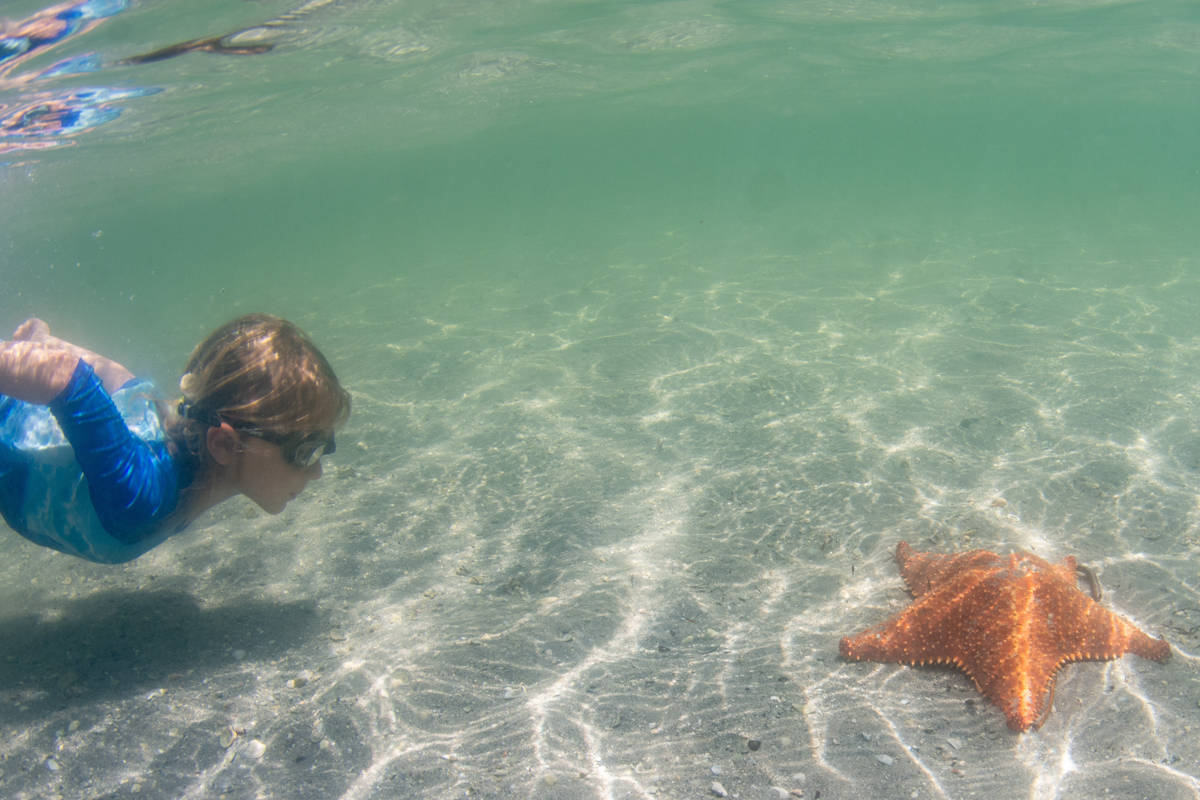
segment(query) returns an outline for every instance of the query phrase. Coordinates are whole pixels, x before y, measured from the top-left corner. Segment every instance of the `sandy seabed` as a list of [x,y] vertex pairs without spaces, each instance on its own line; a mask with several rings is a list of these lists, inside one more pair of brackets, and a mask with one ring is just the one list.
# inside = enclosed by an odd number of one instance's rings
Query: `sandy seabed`
[[[704,798],[1200,797],[1200,712],[1197,487],[1200,482],[1200,340],[1187,323],[1200,284],[1185,278],[1142,286],[1072,285],[1018,277],[958,277],[926,265],[836,284],[783,262],[739,283],[622,265],[596,284],[550,294],[477,286],[424,297],[403,281],[344,296],[314,331],[354,395],[355,412],[321,481],[277,518],[235,500],[135,563],[104,568],[36,548],[11,533],[0,544],[0,794],[7,798]],[[836,641],[903,608],[907,596],[890,554],[900,538],[926,550],[1027,549],[1054,560],[1072,554],[1098,571],[1108,605],[1174,646],[1172,660],[1071,664],[1060,674],[1054,710],[1041,730],[1017,735],[958,671],[842,662]]]

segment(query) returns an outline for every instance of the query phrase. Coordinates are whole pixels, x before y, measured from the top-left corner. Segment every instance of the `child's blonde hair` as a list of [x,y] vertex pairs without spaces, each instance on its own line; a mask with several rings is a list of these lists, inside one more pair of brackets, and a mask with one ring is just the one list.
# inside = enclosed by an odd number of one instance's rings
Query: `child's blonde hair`
[[172,439],[199,465],[205,464],[205,432],[224,421],[237,428],[282,436],[299,433],[333,431],[350,416],[351,396],[341,386],[330,364],[306,335],[291,322],[268,314],[249,314],[237,318],[216,329],[192,351],[179,385],[184,396],[171,426]]

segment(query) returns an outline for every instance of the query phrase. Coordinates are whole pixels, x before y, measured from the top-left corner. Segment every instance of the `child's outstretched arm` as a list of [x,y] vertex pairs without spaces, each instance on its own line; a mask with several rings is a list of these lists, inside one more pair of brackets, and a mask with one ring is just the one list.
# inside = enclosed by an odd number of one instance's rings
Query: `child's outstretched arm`
[[49,347],[37,342],[15,341],[0,342],[0,393],[28,403],[47,405],[66,387],[79,360],[78,356],[65,349]]
[[97,517],[107,533],[125,544],[134,544],[152,532],[174,509],[179,499],[178,474],[164,443],[144,441],[131,431],[109,395],[133,377],[126,369],[106,358],[51,336],[45,323],[33,318],[17,328],[11,341],[0,341],[0,393],[28,403],[47,405],[73,449],[75,458],[87,479],[88,489]]
[[50,335],[48,325],[39,319],[33,318],[19,325],[10,341],[0,341],[0,393],[30,403],[47,404],[66,387],[80,358],[92,366],[110,395],[134,377],[125,367],[105,357]]

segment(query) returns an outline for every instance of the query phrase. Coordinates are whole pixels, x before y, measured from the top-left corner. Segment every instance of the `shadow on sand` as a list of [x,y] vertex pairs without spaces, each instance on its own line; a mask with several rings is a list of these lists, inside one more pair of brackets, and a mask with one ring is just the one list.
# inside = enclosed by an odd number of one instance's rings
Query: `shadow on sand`
[[3,713],[7,719],[33,718],[74,705],[98,703],[164,686],[197,683],[237,660],[270,660],[300,646],[323,627],[313,603],[240,602],[206,608],[190,595],[179,591],[108,591],[70,601],[52,619],[27,615],[0,620],[0,696],[8,695]]

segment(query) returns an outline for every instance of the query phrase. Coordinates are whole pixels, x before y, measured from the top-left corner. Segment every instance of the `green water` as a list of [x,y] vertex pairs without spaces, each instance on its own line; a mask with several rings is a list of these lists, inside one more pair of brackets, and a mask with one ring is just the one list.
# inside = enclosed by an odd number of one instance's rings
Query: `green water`
[[[502,282],[515,275],[527,286],[587,276],[615,261],[669,262],[735,276],[765,259],[811,255],[848,274],[954,251],[1011,251],[1010,263],[986,266],[1053,276],[1089,264],[1119,261],[1133,271],[1191,256],[1200,165],[1194,144],[1197,11],[1189,4],[960,3],[922,6],[765,3],[551,3],[416,7],[344,2],[307,16],[276,53],[256,60],[197,54],[173,61],[113,70],[121,85],[166,86],[167,94],[130,101],[120,121],[74,138],[75,146],[33,156],[4,175],[5,267],[27,299],[9,318],[57,303],[68,318],[111,305],[113,314],[86,321],[107,329],[128,318],[208,316],[232,297],[251,305],[272,302],[299,284],[320,293],[398,273]],[[125,54],[147,44],[230,29],[272,16],[260,5],[234,7],[218,22],[140,5],[98,28],[89,44]]]
[[[94,567],[0,536],[0,645],[0,795],[142,797],[712,797],[714,779],[741,796],[1027,796],[1031,798],[1196,793],[1197,491],[1200,487],[1198,271],[1200,7],[1184,2],[551,2],[413,3],[344,1],[298,7],[287,3],[138,4],[38,62],[96,49],[108,67],[50,84],[158,87],[162,93],[123,101],[119,119],[65,139],[62,147],[0,155],[0,330],[31,315],[171,387],[191,346],[214,325],[250,309],[288,315],[312,333],[353,395],[356,409],[321,480],[277,518],[235,500],[127,568]],[[1097,567],[1110,606],[1177,649],[1166,666],[1132,658],[1064,669],[1055,710],[1040,733],[1015,737],[961,674],[841,663],[836,640],[894,612],[906,599],[890,555],[900,538],[926,550],[1024,549]],[[149,65],[115,66],[117,58],[274,20],[272,54],[235,58],[199,52]],[[110,758],[113,725],[126,732],[119,767]],[[0,82],[0,104],[35,90]]]

